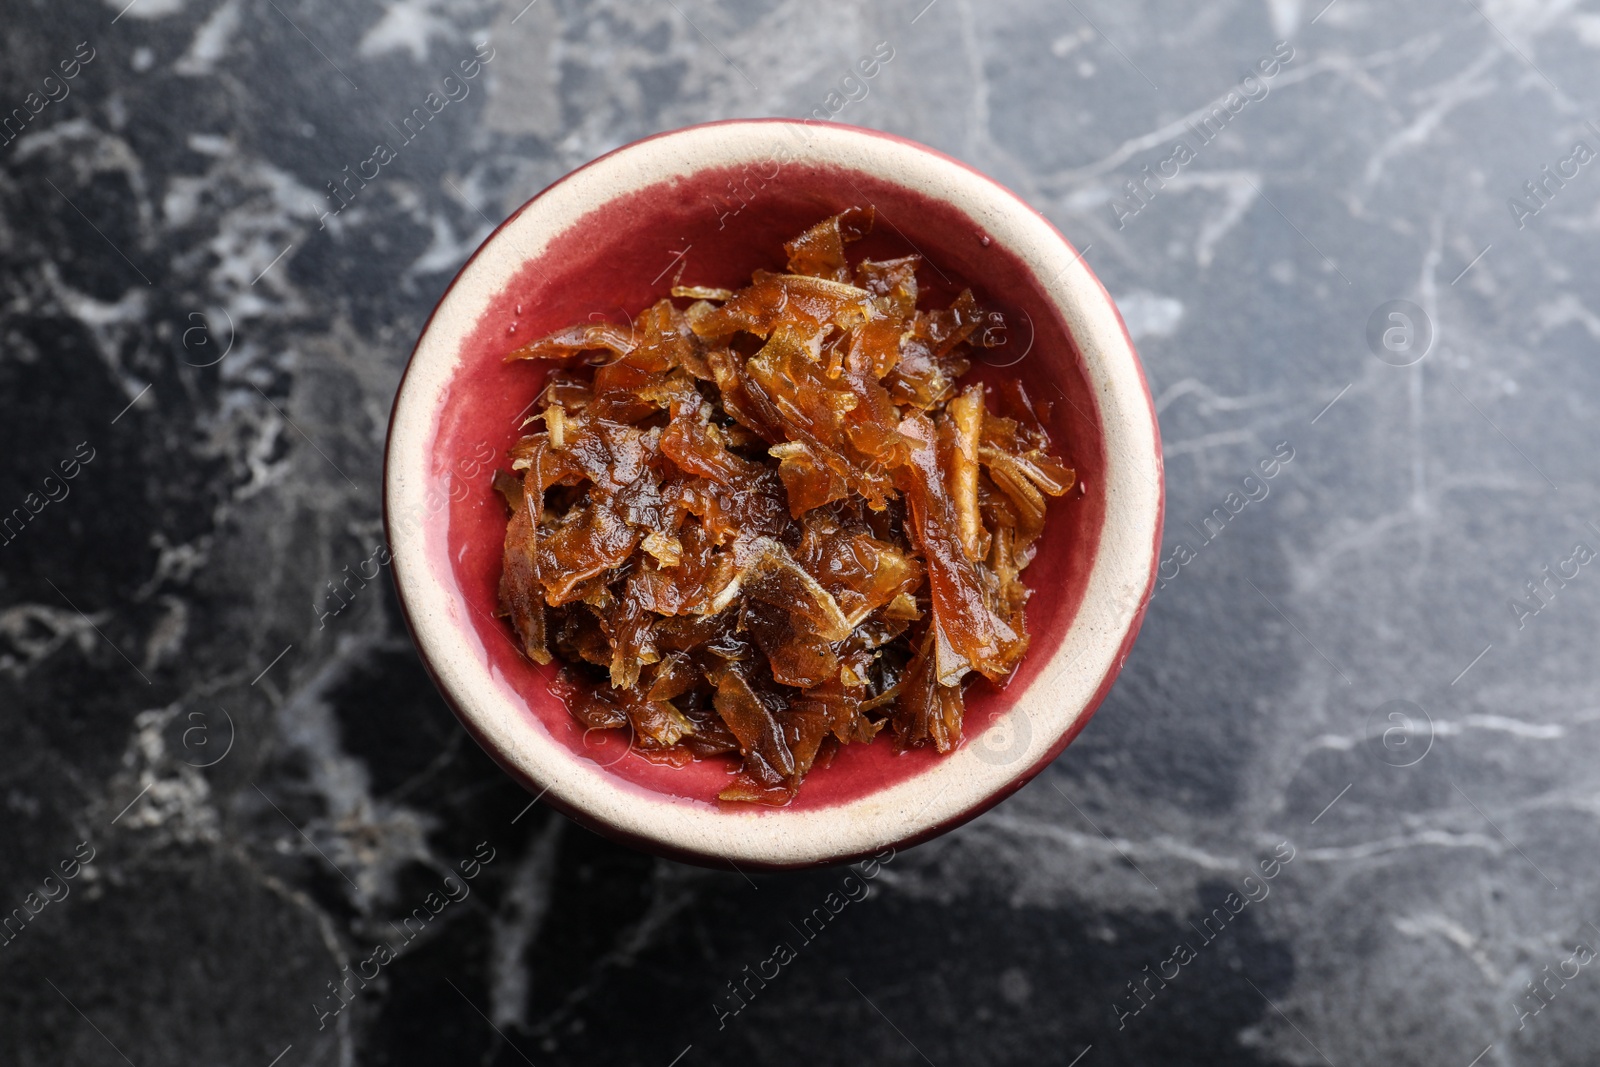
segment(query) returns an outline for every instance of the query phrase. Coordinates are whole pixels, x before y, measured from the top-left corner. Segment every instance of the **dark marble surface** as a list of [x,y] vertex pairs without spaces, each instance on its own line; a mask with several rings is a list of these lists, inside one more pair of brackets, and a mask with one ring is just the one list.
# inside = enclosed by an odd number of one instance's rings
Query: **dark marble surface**
[[[1600,5],[1591,0],[1310,0],[643,2],[375,0],[4,0],[0,103],[13,118],[0,163],[0,510],[23,509],[0,545],[0,909],[32,916],[0,945],[0,1062],[8,1064],[802,1064],[1592,1064],[1599,1055],[1600,708],[1592,653],[1600,609],[1596,394],[1600,343]],[[375,580],[333,615],[327,582],[365,567],[379,541],[380,463],[388,408],[408,351],[432,303],[493,222],[571,167],[644,134],[722,116],[806,114],[833,105],[839,118],[932,143],[1013,185],[1078,243],[1125,310],[1159,402],[1170,492],[1165,579],[1121,682],[1079,741],[1024,792],[960,831],[895,857],[831,927],[719,1029],[727,988],[842,881],[843,871],[743,877],[657,861],[599,839],[534,806],[459,730],[419,667],[386,581]],[[494,51],[466,98],[448,104],[344,210],[326,218],[325,184],[362,161],[480,40]],[[493,858],[346,1007],[328,989],[476,853]],[[1390,300],[1410,301],[1430,348],[1368,346],[1368,320]],[[884,40],[894,58],[852,101],[843,77]],[[1294,455],[1270,480],[1246,480],[1281,445]]]

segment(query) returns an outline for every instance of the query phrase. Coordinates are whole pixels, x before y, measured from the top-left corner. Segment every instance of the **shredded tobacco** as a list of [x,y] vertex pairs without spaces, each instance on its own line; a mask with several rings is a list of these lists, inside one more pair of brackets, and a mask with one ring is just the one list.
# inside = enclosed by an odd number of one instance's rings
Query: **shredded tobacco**
[[902,749],[931,743],[943,754],[962,741],[963,687],[974,674],[1004,686],[1028,647],[1021,573],[1033,558],[1050,497],[1065,494],[1076,477],[1053,453],[1044,427],[1050,411],[1010,378],[997,388],[962,383],[972,346],[991,343],[998,320],[965,291],[946,309],[918,310],[917,256],[850,264],[844,249],[873,226],[872,210],[852,207],[786,243],[788,273],[760,272],[741,290],[676,286],[630,325],[576,325],[517,348],[507,359],[558,361],[524,430],[494,483],[510,507],[499,599],[526,655],[540,664],[562,661],[555,689],[586,729],[631,729],[638,754],[671,765],[738,754],[739,768],[719,800],[788,804],[813,766],[827,765],[841,744],[870,742],[886,727]]

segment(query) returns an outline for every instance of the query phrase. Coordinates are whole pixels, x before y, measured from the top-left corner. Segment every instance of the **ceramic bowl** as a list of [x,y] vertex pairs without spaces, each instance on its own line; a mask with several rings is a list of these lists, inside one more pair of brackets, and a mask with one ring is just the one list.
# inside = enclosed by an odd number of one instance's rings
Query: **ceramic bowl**
[[[693,127],[636,141],[570,173],[525,204],[484,242],[447,289],[416,344],[392,410],[385,469],[385,518],[401,602],[420,655],[463,725],[503,768],[548,803],[595,830],[657,853],[703,863],[772,869],[838,862],[927,839],[973,818],[1026,783],[1076,736],[1110,688],[1135,637],[1154,579],[1164,506],[1158,425],[1137,355],[1113,302],[1079,254],[1040,214],[998,183],[937,151],[895,136],[833,124],[743,119]],[[973,372],[987,379],[1019,377],[1032,397],[1050,403],[1049,429],[1080,487],[1053,502],[1037,558],[1025,575],[1032,646],[1013,681],[1002,692],[979,680],[969,688],[965,743],[945,757],[923,748],[898,755],[890,738],[842,748],[831,766],[812,771],[792,805],[782,808],[719,804],[714,798],[733,768],[719,759],[666,768],[632,753],[624,731],[586,732],[547,688],[554,673],[523,658],[494,609],[506,512],[490,483],[544,379],[544,367],[502,358],[525,341],[578,321],[626,321],[675,284],[740,287],[756,268],[782,269],[782,241],[852,204],[874,207],[877,224],[851,254],[923,256],[920,284],[941,305],[969,285],[983,306],[1003,313],[1009,335]]]

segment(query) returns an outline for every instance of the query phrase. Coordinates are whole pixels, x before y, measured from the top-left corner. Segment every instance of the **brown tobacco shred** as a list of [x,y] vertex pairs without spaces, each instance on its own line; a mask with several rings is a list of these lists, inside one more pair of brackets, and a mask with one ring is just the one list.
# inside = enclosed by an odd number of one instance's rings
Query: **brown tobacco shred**
[[902,748],[932,743],[942,754],[962,741],[963,688],[973,673],[1004,686],[1028,647],[1021,574],[1033,557],[1050,496],[1061,496],[1075,483],[1043,429],[1049,413],[1012,378],[999,388],[959,384],[986,315],[966,290],[945,310],[918,310],[917,256],[850,264],[845,247],[871,230],[873,211],[852,207],[787,243],[788,272],[759,271],[741,291],[685,286],[643,311],[630,326],[580,324],[522,346],[507,358],[559,361],[495,486],[510,506],[499,601],[527,656],[539,663],[562,662],[556,690],[586,729],[630,729],[639,754],[669,765],[738,754],[741,767],[720,800],[788,804],[812,766],[828,764],[839,745],[869,742],[886,727]]

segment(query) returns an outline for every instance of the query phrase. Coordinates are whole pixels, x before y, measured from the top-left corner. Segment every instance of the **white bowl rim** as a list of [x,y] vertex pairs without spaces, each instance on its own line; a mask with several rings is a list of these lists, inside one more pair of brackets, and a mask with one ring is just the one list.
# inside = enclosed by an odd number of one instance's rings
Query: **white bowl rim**
[[[749,119],[702,124],[649,137],[618,149],[565,176],[531,199],[491,234],[454,279],[423,329],[401,381],[391,416],[385,460],[384,512],[399,599],[425,664],[461,721],[497,761],[524,784],[597,829],[661,853],[704,862],[783,868],[838,862],[929,838],[986,810],[1041,771],[1081,728],[1109,689],[1137,633],[1155,579],[1164,501],[1159,431],[1142,367],[1114,302],[1074,247],[1041,214],[995,180],[924,145],[882,132],[816,121]],[[650,792],[629,784],[550,737],[484,668],[468,620],[457,617],[453,582],[428,565],[429,537],[442,537],[441,523],[397,524],[390,517],[425,513],[429,491],[437,491],[431,454],[443,398],[461,357],[461,346],[514,273],[581,217],[616,197],[704,169],[768,163],[780,143],[802,161],[861,171],[956,207],[1033,271],[1068,327],[1083,359],[1104,434],[1105,517],[1083,600],[1050,659],[1004,714],[926,772],[835,806],[808,810],[717,807]],[[981,742],[996,732],[1024,746],[1001,762]]]

